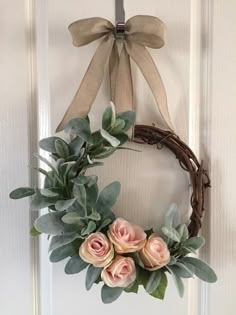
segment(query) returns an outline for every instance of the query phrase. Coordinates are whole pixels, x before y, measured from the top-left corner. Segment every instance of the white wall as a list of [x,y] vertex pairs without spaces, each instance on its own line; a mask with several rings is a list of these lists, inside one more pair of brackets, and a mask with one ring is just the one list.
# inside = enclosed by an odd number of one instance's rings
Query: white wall
[[[63,263],[52,266],[48,263],[45,240],[39,243],[30,240],[28,231],[35,214],[29,214],[27,202],[13,202],[8,199],[8,192],[17,186],[37,182],[35,176],[27,166],[34,162],[30,156],[35,151],[38,138],[53,133],[76,90],[96,47],[97,42],[81,48],[73,48],[67,26],[71,22],[84,17],[101,16],[114,21],[114,2],[106,0],[94,1],[71,0],[67,1],[46,0],[36,1],[11,0],[6,3],[0,3],[2,15],[0,32],[1,42],[0,60],[1,70],[0,79],[1,87],[0,124],[2,139],[1,152],[0,227],[0,277],[0,312],[7,315],[47,315],[76,314],[91,305],[89,313],[105,314],[125,312],[133,308],[138,315],[147,311],[180,315],[219,315],[223,312],[228,315],[235,314],[234,283],[236,273],[235,252],[235,201],[234,186],[236,148],[233,142],[236,136],[234,79],[236,75],[236,46],[234,42],[235,34],[236,4],[234,0],[223,2],[219,0],[183,0],[174,2],[170,0],[148,1],[125,0],[126,18],[139,14],[150,14],[160,17],[167,25],[167,43],[161,50],[150,50],[159,69],[166,87],[171,115],[176,131],[206,161],[212,178],[212,187],[208,200],[207,213],[203,233],[207,239],[207,248],[201,253],[216,269],[219,279],[218,283],[209,287],[195,282],[186,283],[187,292],[183,300],[178,298],[175,288],[170,284],[165,302],[156,301],[144,294],[137,296],[125,295],[114,305],[105,306],[101,304],[97,287],[87,294],[84,288],[83,275],[67,277],[63,272]],[[114,179],[120,180],[123,188],[116,209],[117,213],[145,226],[153,224],[158,230],[166,208],[173,200],[179,204],[184,218],[188,210],[188,179],[170,153],[139,145],[143,153],[121,152],[106,162],[106,172],[97,171],[103,186]],[[153,98],[137,67],[133,65],[134,88],[139,122],[147,123],[158,122],[158,117]],[[103,108],[109,104],[107,75],[91,112],[93,124],[100,118]]]

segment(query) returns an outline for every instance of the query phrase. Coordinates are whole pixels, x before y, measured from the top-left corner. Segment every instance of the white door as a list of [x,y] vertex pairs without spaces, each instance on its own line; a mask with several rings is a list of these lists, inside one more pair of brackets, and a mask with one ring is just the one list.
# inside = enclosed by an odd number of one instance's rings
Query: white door
[[[126,18],[139,14],[155,15],[167,24],[167,43],[161,50],[150,50],[162,77],[167,91],[170,113],[177,134],[190,145],[200,158],[204,160],[212,180],[212,187],[208,194],[205,220],[202,233],[206,238],[207,244],[200,255],[215,268],[219,279],[215,285],[205,285],[195,280],[186,282],[185,298],[180,299],[172,283],[168,287],[167,295],[164,302],[153,299],[143,293],[139,295],[123,295],[115,304],[103,305],[100,300],[99,288],[95,287],[88,293],[84,287],[84,274],[68,276],[63,273],[64,261],[52,266],[47,259],[47,239],[33,240],[29,237],[29,229],[37,214],[28,212],[28,201],[15,202],[8,199],[9,192],[16,187],[29,184],[36,185],[37,175],[27,166],[36,164],[31,155],[38,150],[37,141],[41,138],[52,134],[68,106],[90,61],[97,46],[96,42],[78,49],[73,47],[67,26],[72,22],[85,17],[99,16],[114,21],[115,6],[114,1],[103,0],[93,1],[72,0],[68,1],[51,1],[10,0],[1,4],[1,43],[0,58],[1,72],[0,76],[1,88],[0,122],[2,141],[1,147],[0,224],[0,312],[5,315],[74,315],[84,313],[97,315],[128,313],[140,315],[147,312],[163,314],[190,315],[234,315],[236,306],[234,283],[236,279],[236,246],[235,239],[236,223],[234,186],[236,149],[234,142],[236,137],[235,117],[236,113],[235,101],[236,51],[236,2],[232,0],[225,1],[215,0],[183,0],[179,1],[163,0],[125,0]],[[165,150],[159,151],[151,147],[135,145],[142,153],[120,153],[106,161],[105,171],[98,170],[101,188],[113,180],[120,180],[122,187],[121,197],[115,209],[118,214],[145,226],[153,224],[158,228],[170,203],[177,202],[182,212],[183,219],[187,217],[189,198],[189,184],[188,179],[177,163],[175,157]],[[135,99],[137,106],[138,122],[149,124],[158,122],[158,115],[152,95],[136,66],[132,65]],[[101,118],[102,110],[109,104],[107,74],[91,113],[91,119],[94,127]]]

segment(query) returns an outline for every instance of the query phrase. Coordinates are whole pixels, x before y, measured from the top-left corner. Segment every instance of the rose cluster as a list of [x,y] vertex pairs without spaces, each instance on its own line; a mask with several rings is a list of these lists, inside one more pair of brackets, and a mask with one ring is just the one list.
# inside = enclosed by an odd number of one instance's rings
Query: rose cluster
[[126,254],[137,252],[145,268],[145,269],[153,271],[161,268],[170,262],[170,254],[166,244],[163,239],[159,237],[154,233],[147,238],[147,235],[141,227],[130,223],[122,218],[118,218],[110,225],[106,236],[104,233],[98,232],[90,234],[82,244],[79,251],[80,257],[86,262],[96,267],[104,267],[101,273],[101,277],[105,284],[110,287],[126,287],[133,283],[136,278],[136,271],[134,259],[130,257]]

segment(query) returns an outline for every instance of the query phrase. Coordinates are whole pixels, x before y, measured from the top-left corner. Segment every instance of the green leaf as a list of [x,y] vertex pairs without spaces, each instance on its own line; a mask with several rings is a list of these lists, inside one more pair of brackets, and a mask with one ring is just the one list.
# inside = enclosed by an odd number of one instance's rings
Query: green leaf
[[114,181],[116,182],[113,182],[104,188],[99,195],[96,205],[96,208],[99,213],[102,214],[105,212],[106,212],[112,208],[116,201],[119,195],[120,191],[120,184],[118,181]]
[[147,230],[145,230],[145,232],[147,236],[148,239],[150,235],[154,233],[154,231],[152,227],[151,229]]
[[85,187],[81,185],[76,185],[76,183],[73,187],[73,193],[75,197],[76,198],[78,203],[85,209],[86,209],[86,202],[87,200],[86,191]]
[[92,286],[97,280],[100,275],[103,268],[94,267],[93,265],[90,265],[87,270],[86,277],[85,285],[87,290],[90,290]]
[[114,147],[117,147],[120,143],[120,141],[115,137],[114,137],[108,133],[108,132],[103,129],[100,129],[101,136],[109,143]]
[[35,223],[34,224],[35,228],[40,232],[51,235],[57,235],[59,234],[73,232],[73,228],[75,228],[71,225],[66,225],[66,224],[62,222],[61,217],[65,214],[62,212],[53,212],[43,215],[36,219]]
[[62,221],[67,224],[76,224],[81,225],[81,220],[82,218],[83,220],[83,216],[81,219],[81,216],[78,212],[70,212],[66,214],[62,217]]
[[213,269],[206,263],[196,258],[190,257],[184,257],[182,260],[187,267],[189,269],[199,278],[204,281],[209,283],[213,283],[217,281],[217,277]]
[[178,208],[176,204],[172,204],[166,214],[165,219],[165,226],[170,227],[176,228],[179,224],[180,226],[180,216]]
[[89,219],[96,221],[100,221],[101,219],[101,217],[99,213],[95,212],[88,216],[88,220]]
[[89,164],[84,167],[85,170],[91,168],[99,166],[103,166],[105,164],[102,162],[93,162],[93,164]]
[[124,291],[128,293],[136,293],[136,294],[138,293],[139,285],[137,281],[134,281],[131,285],[125,288]]
[[104,304],[108,304],[113,302],[119,298],[122,293],[124,289],[119,287],[112,288],[106,285],[105,285],[102,287],[101,294],[102,301]]
[[66,126],[64,130],[65,132],[73,135],[77,135],[82,138],[82,139],[88,143],[93,143],[92,135],[91,134],[90,126],[89,121],[83,118],[74,118],[76,119],[72,119]]
[[189,236],[189,234],[188,229],[186,224],[182,224],[177,228],[178,234],[179,232],[181,242],[183,242],[187,240]]
[[121,113],[117,115],[117,119],[121,119],[125,121],[125,128],[124,126],[123,131],[128,131],[134,123],[135,121],[136,115],[134,111],[128,111]]
[[58,200],[55,205],[56,210],[61,211],[67,210],[69,207],[73,205],[73,204],[76,200],[74,197],[73,199],[63,200]]
[[39,147],[45,151],[47,151],[51,153],[57,153],[55,146],[55,141],[57,140],[61,140],[61,138],[57,137],[47,137],[49,138],[45,138],[39,141]]
[[18,188],[12,191],[9,196],[12,199],[19,199],[23,198],[28,197],[35,194],[35,189],[27,187],[21,187],[19,188]]
[[110,131],[111,134],[114,135],[121,133],[125,127],[126,124],[125,121],[119,118],[118,118],[115,123],[111,130]]
[[177,289],[180,297],[183,297],[184,293],[184,285],[182,280],[177,274],[173,273],[172,272],[173,279]]
[[38,190],[36,190],[36,194],[33,197],[30,204],[30,210],[40,210],[53,205],[57,202],[57,197],[48,197],[42,196]]
[[186,240],[183,244],[184,247],[190,248],[194,250],[197,250],[201,248],[205,243],[205,239],[203,237],[197,236],[199,237],[192,237]]
[[98,231],[100,231],[112,222],[112,220],[108,218],[109,219],[105,219],[101,224],[97,230]]
[[41,234],[41,232],[40,232],[33,226],[30,230],[30,235],[33,237],[37,236]]
[[150,276],[146,285],[145,290],[150,294],[154,292],[157,288],[159,285],[161,281],[162,273],[161,271],[155,271],[155,272],[153,271]]
[[96,231],[96,225],[93,221],[89,221],[87,227],[82,229],[81,231],[81,235],[83,236],[88,235],[94,231],[95,229]]
[[41,189],[40,192],[42,196],[47,197],[56,197],[60,194],[58,193],[59,191],[60,190],[56,191],[56,190],[52,188],[52,190],[51,190],[47,188],[43,189]]
[[168,270],[169,270],[173,273],[179,277],[184,278],[192,278],[193,276],[193,272],[187,268],[184,264],[178,262],[174,265],[168,265]]
[[128,141],[129,138],[128,135],[123,132],[115,135],[116,139],[118,139],[120,143],[119,146],[121,146]]
[[74,240],[78,238],[78,234],[69,234],[67,235],[57,235],[52,237],[50,243],[48,251],[52,251],[60,247],[73,242]]
[[68,145],[71,151],[77,156],[78,156],[84,144],[84,140],[81,138],[76,136],[69,144],[70,145]]
[[171,256],[171,258],[168,264],[168,266],[170,266],[176,264],[177,260],[175,257]]
[[113,111],[111,107],[107,107],[104,112],[103,114],[102,121],[102,127],[104,130],[108,130],[111,127],[113,119]]
[[153,291],[150,295],[156,298],[163,300],[164,298],[167,286],[167,277],[165,273],[163,272],[162,272],[160,284],[159,285],[154,292]]
[[180,242],[180,236],[178,232],[173,228],[169,226],[168,227],[164,226],[166,227],[162,227],[162,231],[166,236],[172,240],[174,240],[176,242]]
[[76,255],[72,257],[71,257],[69,261],[67,263],[65,267],[65,273],[68,274],[73,274],[78,273],[85,269],[88,265],[88,264],[81,259],[80,256]]
[[58,139],[55,141],[55,145],[56,153],[62,158],[67,158],[70,154],[69,148],[67,143],[63,140],[62,139]]
[[117,148],[111,147],[110,148],[104,147],[103,151],[97,154],[93,154],[92,157],[95,159],[102,159],[106,158],[110,156],[115,152]]
[[78,250],[74,244],[72,243],[70,243],[59,247],[52,251],[49,257],[49,260],[54,263],[61,261],[68,257],[75,255]]
[[48,167],[52,169],[57,175],[58,173],[58,171],[47,159],[36,153],[36,154],[33,155],[36,157],[47,165],[48,165]]
[[88,185],[86,186],[90,187],[95,184],[97,184],[98,178],[98,177],[94,175],[88,176],[82,176],[80,175],[76,177],[72,180],[71,181],[77,185]]
[[95,184],[90,187],[86,187],[87,204],[87,208],[89,209],[93,209],[95,206],[98,196],[98,186],[99,185]]

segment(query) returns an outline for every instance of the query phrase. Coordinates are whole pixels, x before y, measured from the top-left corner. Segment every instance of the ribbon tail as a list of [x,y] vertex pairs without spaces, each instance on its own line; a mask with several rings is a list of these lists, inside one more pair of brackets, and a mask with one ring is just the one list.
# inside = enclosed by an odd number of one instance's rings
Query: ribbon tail
[[119,54],[117,44],[115,40],[114,42],[110,56],[109,61],[109,67],[110,85],[110,98],[113,103],[115,103],[116,87],[116,81],[119,64]]
[[106,62],[111,52],[113,45],[114,39],[112,35],[107,35],[109,36],[104,37],[97,49],[84,76],[79,88],[71,104],[67,110],[62,120],[58,126],[56,132],[63,130],[66,124],[72,119],[78,117],[86,117],[88,114],[92,105],[95,99],[103,79]]
[[167,102],[167,98],[165,88],[162,80],[158,70],[148,50],[144,46],[137,44],[132,41],[126,40],[125,43],[127,51],[130,56],[135,62],[141,71],[151,90],[153,94],[159,109],[160,114],[167,125],[172,131],[173,128],[169,113]]
[[116,81],[115,102],[117,114],[126,111],[132,111],[133,109],[133,89],[132,78],[131,69],[130,58],[127,52],[126,47],[127,46],[123,45],[120,56],[119,65],[117,73]]

